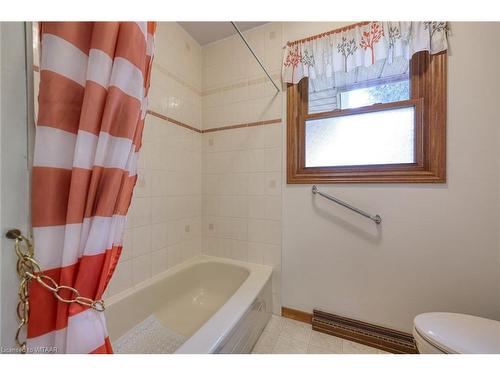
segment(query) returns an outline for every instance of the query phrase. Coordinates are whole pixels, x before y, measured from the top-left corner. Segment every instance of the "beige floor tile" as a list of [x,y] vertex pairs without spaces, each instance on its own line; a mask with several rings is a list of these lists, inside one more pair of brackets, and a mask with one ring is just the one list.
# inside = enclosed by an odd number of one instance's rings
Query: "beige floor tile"
[[273,314],[262,334],[253,349],[251,353],[260,354],[332,354],[340,353],[351,354],[391,354],[377,349],[316,331],[312,331],[311,326],[308,324],[285,318]]
[[307,350],[307,354],[342,354],[342,351],[340,350],[333,350],[327,347],[323,346],[319,346],[313,345],[310,343]]
[[274,335],[264,331],[259,338],[257,342],[259,344],[266,346],[274,347],[278,339],[279,335]]
[[309,340],[311,333],[311,326],[305,323],[294,321],[295,320],[286,319],[283,324],[281,335],[289,338],[293,340],[303,342],[307,344]]
[[309,344],[316,347],[322,347],[329,352],[336,353],[342,353],[342,339],[335,336],[330,335],[316,331],[312,331]]
[[343,340],[342,347],[342,352],[345,354],[378,354],[379,350],[375,348],[364,345],[354,342],[346,340]]
[[307,350],[307,342],[293,339],[292,338],[280,335],[273,350],[273,354],[305,354]]
[[281,332],[284,320],[286,320],[284,318],[274,315],[272,315],[267,325],[264,330],[264,332],[273,335],[278,336]]
[[267,345],[264,343],[258,341],[252,350],[252,354],[272,354],[274,346],[272,345]]

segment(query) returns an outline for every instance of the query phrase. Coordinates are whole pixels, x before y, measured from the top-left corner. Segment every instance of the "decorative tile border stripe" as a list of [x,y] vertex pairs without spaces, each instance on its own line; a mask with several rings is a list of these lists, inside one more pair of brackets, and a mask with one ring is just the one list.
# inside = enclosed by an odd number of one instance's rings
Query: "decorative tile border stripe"
[[282,121],[281,117],[280,119],[275,119],[262,121],[246,123],[225,126],[207,129],[202,130],[202,133],[206,133],[220,131],[225,130],[236,129],[240,128],[251,127],[274,124],[283,122]]
[[[152,110],[148,110],[147,113],[148,114],[163,120],[193,131],[200,133],[206,133],[234,129],[267,125],[269,125],[283,122],[281,118],[261,121],[230,125],[202,130],[179,121]],[[37,65],[33,65],[33,71],[37,72],[41,71]]]
[[199,133],[202,133],[203,131],[199,129],[183,123],[172,118],[166,116],[160,113],[150,110],[148,110],[147,113],[153,116],[172,123],[174,124],[185,128]]
[[223,126],[221,127],[206,129],[202,130],[183,123],[174,119],[157,112],[148,109],[147,113],[160,119],[170,122],[174,124],[196,132],[201,134],[207,133],[225,130],[236,129],[240,128],[260,126],[281,123],[283,119],[276,119],[254,122]]

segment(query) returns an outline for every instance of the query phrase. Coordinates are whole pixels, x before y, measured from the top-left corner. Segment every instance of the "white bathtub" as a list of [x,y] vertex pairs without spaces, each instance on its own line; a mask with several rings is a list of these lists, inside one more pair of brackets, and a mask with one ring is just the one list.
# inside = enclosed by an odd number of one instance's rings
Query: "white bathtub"
[[272,267],[206,256],[199,256],[174,267],[151,279],[108,299],[107,304],[106,315],[110,340],[114,342],[137,325],[152,316],[160,324],[186,340],[174,353],[249,353],[266,324],[272,311],[271,286]]

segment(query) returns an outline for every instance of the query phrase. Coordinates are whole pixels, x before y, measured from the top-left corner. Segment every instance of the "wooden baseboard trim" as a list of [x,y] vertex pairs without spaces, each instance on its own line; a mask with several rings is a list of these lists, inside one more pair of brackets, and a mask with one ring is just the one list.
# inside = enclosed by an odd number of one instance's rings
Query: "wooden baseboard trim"
[[312,321],[313,315],[309,313],[285,307],[282,307],[281,312],[281,314],[283,317],[291,319],[310,324],[312,324]]
[[414,354],[418,353],[413,336],[407,333],[376,325],[317,310],[313,310],[312,329],[321,332],[329,334],[356,342],[392,353],[403,354]]
[[413,336],[407,333],[376,325],[328,313],[318,310],[313,310],[313,314],[298,310],[285,307],[282,307],[281,314],[284,317],[306,323],[311,324],[313,330],[339,337],[348,340],[396,354],[414,354],[418,353]]

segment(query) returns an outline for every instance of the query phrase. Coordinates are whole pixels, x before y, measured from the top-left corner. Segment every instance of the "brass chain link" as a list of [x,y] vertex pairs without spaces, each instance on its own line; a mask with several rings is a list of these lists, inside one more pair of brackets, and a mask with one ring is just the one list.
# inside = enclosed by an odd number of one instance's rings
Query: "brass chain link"
[[[104,300],[93,300],[89,298],[81,296],[78,290],[70,286],[60,285],[52,278],[42,273],[38,264],[34,258],[34,248],[30,240],[21,234],[20,230],[14,229],[8,231],[6,235],[9,239],[15,240],[15,251],[18,259],[16,266],[18,276],[20,280],[20,284],[18,292],[19,297],[19,301],[16,309],[19,322],[15,337],[16,342],[20,348],[22,353],[26,353],[27,349],[26,344],[26,339],[20,339],[22,328],[29,323],[29,285],[31,280],[35,280],[44,288],[52,292],[55,298],[61,302],[70,304],[75,303],[88,307],[101,312],[105,310]],[[60,294],[65,291],[69,292],[71,297],[65,298]]]

